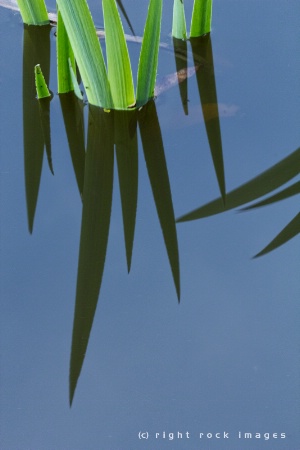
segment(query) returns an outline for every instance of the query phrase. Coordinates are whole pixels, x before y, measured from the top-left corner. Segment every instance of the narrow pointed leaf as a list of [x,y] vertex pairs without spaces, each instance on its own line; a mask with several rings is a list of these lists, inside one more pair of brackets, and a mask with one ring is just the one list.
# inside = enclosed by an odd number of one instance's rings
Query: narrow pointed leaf
[[51,95],[41,69],[40,64],[35,65],[35,81],[37,96],[38,99],[41,99],[52,96]]
[[187,39],[186,22],[185,17],[184,4],[183,0],[174,0],[173,7],[173,11],[172,32],[172,36],[178,39],[184,40]]
[[300,181],[299,181],[277,193],[271,196],[266,199],[249,206],[241,209],[241,211],[244,211],[264,206],[269,205],[275,202],[280,201],[300,193]]
[[114,127],[116,151],[121,199],[122,205],[123,222],[126,253],[128,272],[130,271],[134,236],[136,218],[138,187],[138,148],[136,128],[137,120],[136,111],[115,111],[114,118]]
[[190,33],[190,37],[199,37],[208,33],[210,33],[211,29],[212,11],[212,0],[194,0],[194,3],[192,15]]
[[196,71],[196,76],[201,104],[204,121],[212,158],[219,187],[223,202],[225,202],[226,192],[224,166],[222,143],[217,96],[214,68],[213,54],[210,36],[203,36],[205,37],[190,39],[191,43],[195,68],[196,68],[200,61],[205,59],[206,63],[205,69]]
[[125,9],[121,0],[116,0],[119,8],[120,8],[121,11],[133,35],[135,35],[134,30]]
[[84,119],[83,108],[83,103],[75,95],[73,91],[59,96],[61,105],[67,137],[73,166],[79,192],[81,197],[83,195],[84,177],[85,155]]
[[181,217],[176,222],[180,222],[199,219],[223,212],[248,203],[278,188],[299,174],[300,170],[300,147],[296,151],[256,177],[227,194],[226,199],[226,205],[224,205],[222,199],[220,198],[208,203]]
[[137,82],[137,106],[144,105],[148,100],[154,96],[154,91],[156,79],[158,60],[162,9],[162,0],[150,0],[142,45],[139,60]]
[[105,32],[105,36],[107,60],[108,75],[114,107],[116,109],[126,109],[135,105],[135,97],[132,74],[128,50],[123,28],[118,10],[116,5],[115,0],[102,0]]
[[113,144],[112,113],[108,114],[98,108],[91,106],[89,113],[89,123],[83,194],[83,205],[79,257],[75,308],[70,366],[70,404],[72,401],[77,383],[82,367],[87,348],[100,290],[104,268],[109,231],[112,198],[114,153]]
[[155,103],[151,100],[141,112],[139,120],[139,125],[144,153],[146,163],[150,182],[157,211],[168,255],[178,299],[180,299],[180,281],[179,258],[177,236],[171,192],[162,138],[156,110]]
[[43,98],[39,100],[39,102],[40,120],[42,128],[44,140],[44,142],[49,168],[52,174],[54,175],[54,172],[52,160],[51,138],[50,115],[50,103],[51,99],[49,98]]
[[24,26],[23,49],[23,123],[24,145],[24,159],[25,181],[26,198],[28,221],[29,232],[32,233],[38,197],[43,162],[44,148],[44,137],[40,118],[39,103],[36,98],[35,78],[33,68],[37,63],[41,63],[44,69],[44,76],[47,83],[49,83],[50,63],[50,26],[36,27]]
[[58,9],[57,18],[56,44],[57,52],[57,66],[58,88],[58,93],[60,94],[69,92],[74,89],[72,77],[70,70],[70,65],[75,73],[76,70],[75,59],[74,55],[67,33],[66,29],[64,25],[60,11]]
[[107,75],[102,52],[99,41],[97,37],[95,28],[86,0],[77,1],[69,0],[57,0],[58,5],[75,57],[86,92],[87,97],[90,104],[109,108],[113,107]]
[[77,79],[74,69],[73,65],[70,59],[69,60],[69,68],[70,76],[72,81],[72,85],[74,90],[74,92],[78,99],[82,101],[83,100],[83,96],[80,89]]
[[[180,94],[182,104],[185,115],[188,115],[188,75],[187,77],[188,71],[187,62],[188,58],[187,49],[187,42],[181,39],[173,38],[173,43],[177,76],[177,77]],[[183,75],[186,74],[186,76]]]
[[256,255],[255,254],[255,258],[266,254],[276,249],[284,244],[293,238],[298,234],[300,233],[300,213],[296,215],[296,216],[267,246],[260,252]]
[[17,0],[23,22],[28,25],[44,25],[49,24],[49,19],[46,7],[44,0]]

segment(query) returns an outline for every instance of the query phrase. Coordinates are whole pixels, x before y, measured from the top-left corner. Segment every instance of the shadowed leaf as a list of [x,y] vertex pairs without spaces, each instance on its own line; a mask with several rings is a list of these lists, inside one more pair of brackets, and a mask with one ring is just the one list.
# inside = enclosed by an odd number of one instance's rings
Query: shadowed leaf
[[113,142],[112,113],[108,114],[96,107],[90,106],[89,117],[88,135],[84,182],[82,219],[79,256],[75,308],[70,366],[70,403],[71,405],[86,352],[99,295],[104,268],[109,231],[112,198],[114,153]]
[[48,163],[49,168],[52,174],[54,175],[53,165],[52,161],[51,138],[50,115],[50,103],[51,99],[47,97],[48,98],[43,98],[38,101],[39,105],[40,116],[40,120],[42,128],[44,140],[45,147]]
[[114,128],[116,151],[122,208],[124,232],[128,272],[130,271],[133,244],[135,227],[137,203],[138,185],[138,148],[136,128],[137,124],[137,120],[136,111],[115,111],[114,116]]
[[36,98],[35,78],[33,69],[36,64],[40,63],[43,67],[45,80],[47,84],[49,83],[50,63],[50,26],[34,27],[36,26],[24,26],[23,45],[23,124],[24,146],[24,159],[25,183],[27,210],[29,231],[32,233],[40,183],[43,161],[44,147],[44,138],[40,116],[39,103]]
[[139,126],[146,164],[158,215],[168,255],[177,294],[179,301],[180,297],[180,279],[179,260],[177,236],[172,199],[170,186],[161,133],[154,101],[150,101],[139,114]]
[[83,194],[84,178],[85,152],[84,123],[83,106],[83,102],[79,100],[73,92],[66,93],[59,96],[69,146],[72,162],[80,196]]
[[241,206],[271,192],[287,182],[300,173],[300,147],[296,151],[256,177],[227,194],[226,199],[226,205],[224,206],[221,197],[200,207],[191,212],[180,217],[176,222],[181,222],[198,219],[221,213],[222,212]]
[[222,144],[217,97],[214,69],[213,54],[210,36],[208,35],[200,38],[192,38],[190,39],[193,55],[195,68],[199,65],[199,61],[205,60],[206,64],[196,72],[199,93],[201,101],[202,111],[211,153],[220,191],[224,203],[226,194],[224,167]]
[[180,78],[180,74],[187,73],[187,68],[188,70],[187,63],[188,58],[187,47],[187,41],[173,37],[173,43],[175,59],[179,90],[182,104],[183,108],[185,114],[188,115],[188,76],[185,76],[183,80]]
[[256,203],[247,207],[241,209],[240,211],[244,211],[264,206],[271,204],[275,202],[280,201],[300,193],[300,181],[284,189],[278,193],[273,195],[262,201]]
[[263,250],[257,254],[256,254],[254,258],[259,257],[263,255],[276,249],[284,244],[288,241],[295,237],[296,235],[300,233],[300,213],[296,215],[296,216],[270,243]]

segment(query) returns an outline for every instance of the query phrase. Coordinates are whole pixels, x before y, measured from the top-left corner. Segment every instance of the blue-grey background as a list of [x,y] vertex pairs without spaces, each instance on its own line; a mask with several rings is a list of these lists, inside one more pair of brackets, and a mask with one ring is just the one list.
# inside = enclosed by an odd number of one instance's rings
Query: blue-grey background
[[[52,147],[55,176],[51,176],[45,157],[33,235],[29,235],[27,225],[23,160],[22,101],[22,23],[18,14],[0,8],[1,88],[1,170],[1,450],[128,450],[199,449],[204,450],[299,449],[300,388],[299,383],[299,238],[294,239],[276,251],[257,260],[251,259],[300,211],[297,197],[258,210],[238,214],[233,211],[207,219],[178,225],[181,268],[182,298],[178,305],[143,157],[140,151],[139,197],[136,234],[131,273],[127,276],[117,175],[115,179],[113,208],[106,265],[99,303],[87,353],[72,409],[68,405],[68,374],[80,230],[81,206],[66,140],[58,97],[51,102]],[[299,1],[215,0],[212,37],[219,103],[235,106],[236,113],[221,119],[227,190],[235,188],[282,159],[299,146],[300,91],[299,82]],[[201,113],[195,78],[189,78],[190,117],[184,118],[176,86],[156,99],[163,136],[176,216],[182,215],[219,195]],[[123,1],[137,34],[142,34],[148,2]],[[172,52],[160,52],[158,80],[176,70]],[[172,4],[165,1],[161,40],[170,44]],[[237,439],[237,432],[286,433],[286,439]],[[155,439],[155,433],[190,432],[190,439]],[[199,432],[229,432],[229,439],[199,439]],[[56,93],[55,38],[53,34],[51,88]],[[100,1],[90,3],[97,24],[101,26]],[[136,60],[139,50],[138,44],[131,44],[130,53]],[[189,22],[193,2],[186,2],[186,15]],[[139,431],[149,432],[149,440],[138,440]]]

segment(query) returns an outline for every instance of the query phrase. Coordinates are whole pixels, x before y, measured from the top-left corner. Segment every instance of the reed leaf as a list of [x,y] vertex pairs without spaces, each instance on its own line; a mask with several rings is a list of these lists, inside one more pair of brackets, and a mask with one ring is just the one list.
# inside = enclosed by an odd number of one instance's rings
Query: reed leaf
[[136,96],[137,102],[137,106],[143,106],[148,100],[154,96],[154,91],[156,79],[158,60],[162,9],[162,0],[150,0],[145,27],[143,40],[139,60],[137,82],[137,92]]
[[226,202],[225,206],[221,198],[216,199],[200,207],[189,213],[184,215],[177,219],[177,222],[181,222],[195,220],[224,212],[248,203],[271,192],[287,182],[299,174],[300,168],[300,147],[297,150],[270,168],[251,180],[230,192],[226,196]]
[[212,0],[194,0],[194,3],[192,15],[190,31],[190,37],[199,37],[205,34],[210,33],[211,29],[212,11]]
[[269,197],[268,198],[249,206],[241,209],[240,211],[245,211],[264,206],[269,205],[275,202],[281,201],[285,199],[300,193],[300,180],[292,185]]
[[77,1],[69,0],[56,0],[71,44],[84,86],[88,100],[90,104],[107,108],[112,108],[113,104],[103,56],[99,41],[97,37],[94,24],[86,0]]
[[177,235],[172,198],[170,185],[163,144],[160,127],[154,101],[150,101],[142,110],[139,117],[139,125],[144,154],[150,182],[159,220],[161,227],[168,256],[178,299],[180,302],[180,280],[179,257]]
[[136,111],[115,111],[114,116],[114,131],[118,171],[123,220],[124,235],[125,241],[126,255],[128,272],[130,271],[136,218],[138,187],[138,149],[137,134],[136,130],[137,126],[137,115]]
[[300,233],[300,213],[298,213],[295,218],[291,220],[285,228],[261,251],[253,257],[256,258],[262,256],[276,249],[284,244],[293,238],[298,234]]
[[51,96],[41,68],[39,63],[35,67],[35,87],[36,85],[37,98],[40,99],[46,98]]
[[46,7],[44,0],[17,0],[18,5],[19,7],[23,22],[28,25],[45,25],[49,24],[49,19]]
[[74,394],[85,356],[98,300],[104,268],[109,230],[112,199],[113,181],[113,166],[114,162],[113,133],[111,119],[112,113],[108,114],[99,108],[90,105],[87,150],[86,154],[83,196],[83,205],[80,244],[75,307],[70,366],[70,404],[72,404]]
[[187,39],[186,21],[185,17],[184,4],[183,0],[174,0],[173,9],[172,33],[172,36],[178,39],[182,39],[183,40]]
[[131,66],[124,32],[119,13],[116,5],[115,0],[102,0],[105,32],[106,49],[107,59],[108,79],[109,79],[114,109],[121,109],[123,110],[135,106],[135,97]]
[[72,49],[60,11],[58,9],[57,16],[56,46],[57,50],[57,67],[58,89],[58,93],[61,94],[69,92],[74,90],[74,86],[70,66],[72,67],[73,72],[76,72],[76,69],[74,53]]

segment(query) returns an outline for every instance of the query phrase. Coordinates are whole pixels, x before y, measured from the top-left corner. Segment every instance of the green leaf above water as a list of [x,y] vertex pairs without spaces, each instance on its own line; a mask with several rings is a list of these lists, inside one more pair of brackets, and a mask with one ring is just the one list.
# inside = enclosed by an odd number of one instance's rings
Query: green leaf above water
[[137,106],[143,106],[148,100],[154,96],[154,92],[158,61],[159,46],[162,10],[162,0],[150,0],[142,45],[139,60],[137,82],[137,92],[136,96],[137,100]]
[[212,9],[212,0],[194,0],[194,3],[192,15],[190,33],[190,37],[199,37],[208,33],[211,31]]
[[46,7],[44,0],[17,0],[18,5],[19,7],[23,22],[28,25],[44,25],[49,24],[49,19]]
[[108,76],[110,84],[114,109],[126,109],[135,105],[135,97],[132,74],[130,61],[123,28],[116,4],[114,0],[102,0],[105,32],[107,60]]
[[107,108],[112,108],[113,104],[103,56],[99,41],[96,34],[95,26],[86,1],[56,0],[69,38],[86,92],[87,97],[90,104]]
[[172,37],[183,40],[187,39],[187,35],[186,24],[184,6],[183,0],[174,0],[173,9],[172,33]]

